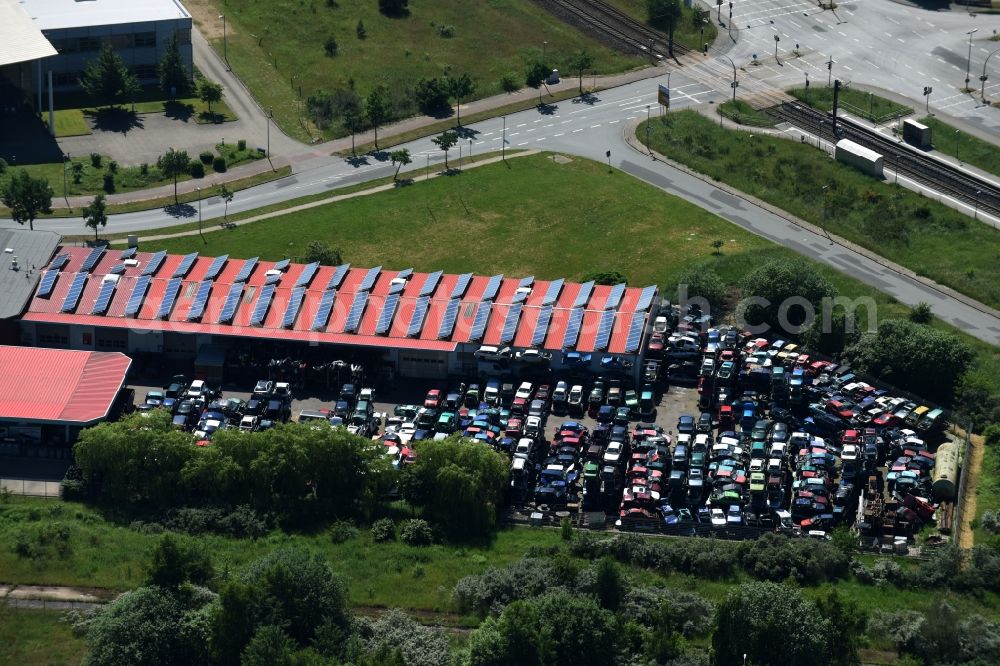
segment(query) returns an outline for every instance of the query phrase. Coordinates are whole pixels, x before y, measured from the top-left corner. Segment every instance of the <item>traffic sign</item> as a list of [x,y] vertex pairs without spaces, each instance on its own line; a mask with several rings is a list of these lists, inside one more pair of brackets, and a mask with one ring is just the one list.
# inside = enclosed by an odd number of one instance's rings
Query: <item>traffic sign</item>
[[658,87],[658,103],[668,109],[670,108],[670,91],[668,87],[661,84]]

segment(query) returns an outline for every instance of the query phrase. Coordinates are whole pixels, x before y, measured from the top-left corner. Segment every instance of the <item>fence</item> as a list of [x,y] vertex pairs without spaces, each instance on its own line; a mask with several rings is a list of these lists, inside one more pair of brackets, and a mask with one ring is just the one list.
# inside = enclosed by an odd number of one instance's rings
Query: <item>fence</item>
[[955,538],[957,540],[962,530],[962,524],[964,509],[964,504],[963,500],[968,476],[967,471],[967,467],[970,462],[971,444],[970,432],[972,427],[970,423],[970,430],[965,431],[965,439],[960,458],[961,464],[959,470],[959,482],[956,496],[954,504],[955,504],[952,530]]
[[48,481],[25,479],[14,479],[0,478],[0,489],[6,492],[17,495],[38,497],[53,498],[58,499],[60,496],[60,481]]

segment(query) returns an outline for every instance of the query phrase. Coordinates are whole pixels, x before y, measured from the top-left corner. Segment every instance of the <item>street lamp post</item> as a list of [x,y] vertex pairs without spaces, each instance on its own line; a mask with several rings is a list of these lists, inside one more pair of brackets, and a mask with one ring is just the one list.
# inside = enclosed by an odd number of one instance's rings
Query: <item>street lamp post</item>
[[956,157],[961,165],[962,161],[960,155],[960,149],[961,145],[960,140],[960,136],[961,130],[956,129],[954,132],[955,146],[955,151]]
[[270,124],[272,116],[272,110],[273,109],[269,108],[267,114],[266,120],[267,132],[267,141],[266,154],[268,159],[270,160],[269,135],[270,137]]
[[987,72],[987,65],[991,57],[996,54],[1000,53],[1000,49],[997,49],[989,54],[984,62],[983,68],[983,72],[980,78],[981,84],[981,95],[982,103],[985,104],[986,103],[985,96],[985,84],[988,79]]
[[64,156],[63,171],[64,195],[64,200],[66,201],[67,207],[69,206],[68,201],[68,197],[67,178],[66,171],[67,165],[70,160],[70,156],[67,152]]
[[196,187],[198,199],[198,205],[199,221],[198,219],[199,227],[199,234],[203,239],[202,226],[202,204],[201,187]]
[[828,71],[828,87],[830,87],[832,80],[832,65],[834,62],[831,55],[829,59],[826,63]]
[[775,49],[775,55],[776,61],[778,58],[778,45],[780,41],[780,36],[776,34],[774,35]]
[[501,117],[503,122],[502,137],[502,160],[505,161],[505,151],[506,141],[505,137],[506,123],[506,119],[505,115]]
[[227,42],[227,34],[226,17],[224,13],[218,16],[223,21],[224,43],[224,60],[227,66],[227,72],[229,69],[228,55]]
[[645,131],[646,135],[646,142],[648,150],[651,156],[652,152],[649,136],[650,132],[650,111],[651,105],[646,104],[647,116],[647,122]]
[[967,63],[967,67],[965,79],[965,88],[968,89],[970,80],[971,57],[972,41],[972,35],[977,32],[978,32],[978,28],[976,28],[971,30],[966,33],[969,37],[968,54]]
[[732,23],[733,3],[731,0],[729,3],[729,20],[727,26],[728,31],[730,38],[732,35]]
[[982,193],[982,190],[977,190],[975,194],[976,198],[975,200],[974,219],[978,220],[978,212],[979,198]]
[[809,85],[810,87],[809,74],[807,70],[805,73],[805,86],[806,96],[808,100]]
[[546,63],[547,45],[547,41],[543,41],[543,53],[542,64],[545,65]]
[[737,71],[736,66],[732,59],[725,55],[723,55],[730,63],[733,69],[733,80],[731,85],[733,92],[733,102],[735,106],[737,90],[739,84],[737,78]]

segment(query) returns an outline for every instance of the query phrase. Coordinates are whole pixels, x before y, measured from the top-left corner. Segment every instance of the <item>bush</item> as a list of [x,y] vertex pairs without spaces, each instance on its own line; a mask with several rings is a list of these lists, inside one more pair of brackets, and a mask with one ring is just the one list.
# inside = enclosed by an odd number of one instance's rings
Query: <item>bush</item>
[[417,519],[412,519],[404,522],[401,527],[400,532],[400,537],[403,542],[412,546],[425,546],[430,545],[433,541],[433,533],[429,524],[425,520]]
[[359,20],[356,27],[356,32],[357,38],[362,40],[366,39],[367,33],[363,21]]
[[980,525],[984,530],[993,534],[1000,533],[1000,516],[998,513],[991,510],[986,510],[980,518]]
[[100,168],[102,163],[102,156],[98,153],[90,153],[90,159],[91,163],[94,168]]
[[338,45],[335,38],[330,36],[324,41],[324,51],[326,56],[331,58],[336,56],[338,51]]
[[148,176],[149,172],[149,164],[147,163],[142,163],[140,166],[140,175],[144,176]]
[[513,93],[518,91],[521,86],[519,76],[513,73],[508,73],[503,75],[500,81],[500,86],[503,91],[507,93]]
[[573,526],[571,521],[569,518],[565,518],[561,521],[560,530],[560,535],[563,541],[571,541],[573,537]]
[[84,495],[84,485],[82,480],[74,479],[64,479],[61,483],[61,495],[63,500],[68,501],[79,501],[83,499]]
[[455,34],[455,30],[454,26],[450,25],[440,25],[437,29],[438,35],[443,38],[452,38]]
[[194,535],[210,533],[220,534],[236,538],[258,538],[264,536],[271,530],[273,519],[267,514],[259,514],[247,505],[240,505],[228,511],[218,508],[182,508],[169,513],[165,521],[169,529]]
[[109,174],[114,174],[118,172],[118,163],[113,160],[108,162],[107,166],[107,170]]
[[208,165],[212,163],[214,155],[211,151],[204,151],[199,154],[200,161],[204,164]]
[[103,175],[103,187],[104,191],[110,194],[115,192],[115,185],[114,174],[109,172]]
[[205,175],[205,165],[201,162],[197,160],[192,160],[189,164],[189,171],[190,175],[194,178],[203,178]]
[[8,167],[8,164],[6,160],[2,158],[0,158],[0,175],[3,175],[6,171]]
[[357,536],[358,530],[350,520],[339,520],[332,525],[330,531],[330,537],[332,542],[336,544],[343,543]]
[[245,139],[239,139],[237,143],[237,147],[239,151],[245,151],[246,149],[247,143]]
[[464,577],[457,582],[453,590],[453,596],[460,612],[484,614],[501,612],[504,607],[514,601],[531,598],[543,594],[548,590],[566,583],[567,572],[558,571],[555,565],[558,559],[546,559],[531,557],[523,557],[520,561],[503,568],[490,567],[481,573]]
[[449,108],[449,97],[445,81],[439,77],[428,78],[421,78],[417,83],[414,92],[414,96],[417,106],[423,114],[433,115],[442,112]]
[[212,164],[213,170],[218,173],[223,173],[227,170],[226,159],[220,155],[214,158]]
[[370,530],[371,536],[373,542],[385,542],[395,540],[396,534],[394,522],[389,518],[384,518],[375,521],[371,526]]

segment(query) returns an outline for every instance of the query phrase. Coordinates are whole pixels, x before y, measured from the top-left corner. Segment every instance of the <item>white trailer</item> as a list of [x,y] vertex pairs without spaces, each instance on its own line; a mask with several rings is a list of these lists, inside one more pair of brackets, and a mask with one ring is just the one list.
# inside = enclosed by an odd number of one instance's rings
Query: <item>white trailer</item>
[[855,167],[863,172],[876,178],[883,178],[883,156],[848,139],[842,139],[836,143],[835,152],[836,160]]

